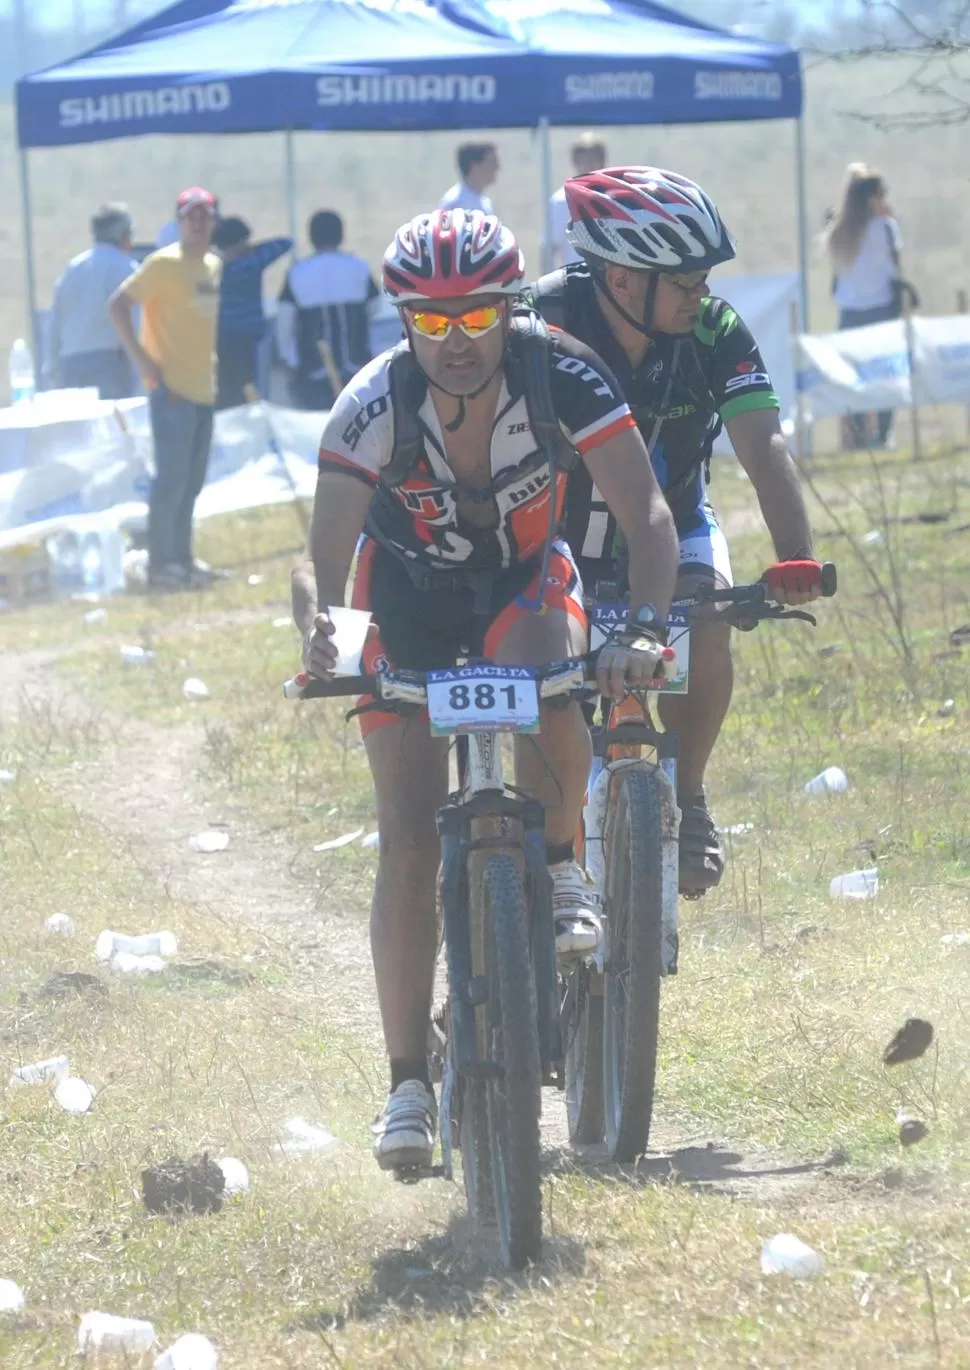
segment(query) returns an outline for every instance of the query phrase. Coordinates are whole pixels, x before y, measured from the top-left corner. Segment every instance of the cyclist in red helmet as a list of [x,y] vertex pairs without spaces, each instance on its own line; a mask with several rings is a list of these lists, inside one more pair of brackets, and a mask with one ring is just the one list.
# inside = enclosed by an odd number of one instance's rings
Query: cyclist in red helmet
[[[512,233],[490,214],[452,210],[420,215],[399,230],[384,259],[383,288],[400,310],[406,338],[360,371],[341,394],[325,424],[307,560],[293,571],[294,616],[305,636],[304,663],[312,674],[326,677],[335,663],[327,606],[342,605],[353,554],[360,540],[352,603],[374,615],[362,665],[372,671],[380,659],[412,670],[449,669],[461,654],[484,656],[506,664],[541,664],[583,653],[588,640],[581,588],[569,548],[557,535],[567,479],[558,458],[552,464],[530,431],[537,404],[530,366],[539,365],[557,420],[562,459],[578,455],[629,541],[632,620],[603,650],[599,683],[608,695],[648,682],[662,656],[666,616],[677,570],[674,527],[634,420],[610,372],[590,349],[563,334],[548,338],[534,317],[513,321],[512,304],[523,284],[523,259]],[[438,846],[434,818],[447,793],[447,742],[412,720],[409,727],[365,698],[360,722],[376,791],[381,853],[372,912],[372,948],[390,1071],[390,1094],[374,1151],[384,1169],[429,1162],[435,1127],[435,1104],[427,1073],[426,1050],[436,945],[435,898]],[[589,768],[589,737],[578,705],[543,711],[537,744],[516,749],[517,784],[544,803],[559,950],[595,947],[599,929],[595,898],[572,849]]]
[[[706,474],[714,440],[723,423],[754,488],[779,558],[769,588],[781,602],[799,604],[819,595],[821,575],[799,481],[779,424],[779,405],[756,342],[731,306],[709,293],[709,271],[736,256],[734,244],[712,200],[696,183],[676,173],[652,167],[615,167],[568,179],[564,188],[570,220],[566,236],[583,260],[538,280],[523,297],[547,319],[591,346],[607,361],[633,411],[678,528],[681,565],[677,596],[688,596],[699,579],[731,585],[731,564],[726,540],[706,496]],[[732,697],[731,631],[713,616],[691,628],[689,694],[660,700],[661,718],[679,731],[680,879],[682,893],[696,897],[719,882],[724,868],[723,848],[704,793],[705,770]],[[622,579],[622,553],[615,524],[582,468],[571,476],[566,530],[588,592],[601,580]]]

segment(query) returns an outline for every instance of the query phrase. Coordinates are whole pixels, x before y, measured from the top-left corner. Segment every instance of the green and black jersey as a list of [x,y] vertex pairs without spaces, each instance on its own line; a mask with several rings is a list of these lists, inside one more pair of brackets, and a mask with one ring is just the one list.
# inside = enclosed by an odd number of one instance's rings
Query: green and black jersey
[[[691,336],[658,335],[641,364],[634,369],[603,318],[591,274],[585,263],[576,263],[540,279],[525,291],[525,299],[552,325],[561,327],[591,347],[613,371],[647,444],[652,446],[653,465],[679,526],[704,503],[704,467],[721,424],[748,410],[780,407],[755,340],[732,306],[715,296],[704,300]],[[577,468],[576,479],[581,482],[586,468]],[[576,508],[571,482],[569,497]]]

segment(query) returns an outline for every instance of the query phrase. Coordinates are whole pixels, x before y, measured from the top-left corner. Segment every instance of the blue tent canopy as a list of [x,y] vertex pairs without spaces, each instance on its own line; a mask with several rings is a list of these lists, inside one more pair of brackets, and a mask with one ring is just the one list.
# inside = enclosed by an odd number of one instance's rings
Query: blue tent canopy
[[442,0],[439,6],[423,0],[181,0],[157,15],[71,61],[28,76],[17,83],[18,138],[21,148],[56,146],[144,134],[245,132],[293,129],[350,130],[522,127],[540,124],[627,124],[725,121],[797,117],[802,109],[798,54],[773,44],[742,38],[693,22],[647,0]]

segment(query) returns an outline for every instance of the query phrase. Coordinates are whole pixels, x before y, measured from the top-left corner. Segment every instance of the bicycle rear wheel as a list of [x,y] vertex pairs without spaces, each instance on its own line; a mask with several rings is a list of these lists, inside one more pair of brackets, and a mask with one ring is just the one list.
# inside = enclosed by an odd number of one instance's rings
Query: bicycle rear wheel
[[561,1014],[561,1032],[564,1052],[565,1098],[570,1142],[577,1145],[595,1145],[604,1139],[603,1074],[603,994],[591,992],[594,973],[585,964],[571,968],[565,983]]
[[661,974],[663,886],[662,847],[662,802],[656,775],[649,769],[629,767],[618,770],[612,779],[606,827],[606,954],[603,1001],[605,1134],[611,1160],[630,1163],[646,1152],[652,1116],[658,1043]]
[[523,884],[517,864],[507,854],[490,855],[483,868],[483,927],[488,986],[485,1006],[485,1038],[492,1069],[486,1079],[487,1118],[493,1195],[502,1264],[515,1270],[539,1258],[542,1233],[541,1198],[541,1160],[539,1126],[541,1077],[534,975],[531,961]]

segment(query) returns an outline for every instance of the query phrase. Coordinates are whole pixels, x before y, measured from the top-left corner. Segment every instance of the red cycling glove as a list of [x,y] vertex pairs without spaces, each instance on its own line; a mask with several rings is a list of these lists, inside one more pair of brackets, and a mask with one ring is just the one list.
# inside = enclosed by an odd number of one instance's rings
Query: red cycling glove
[[782,591],[787,594],[800,593],[809,593],[813,590],[821,590],[821,566],[818,561],[807,559],[799,559],[779,562],[768,568],[764,573],[762,578],[772,595]]

